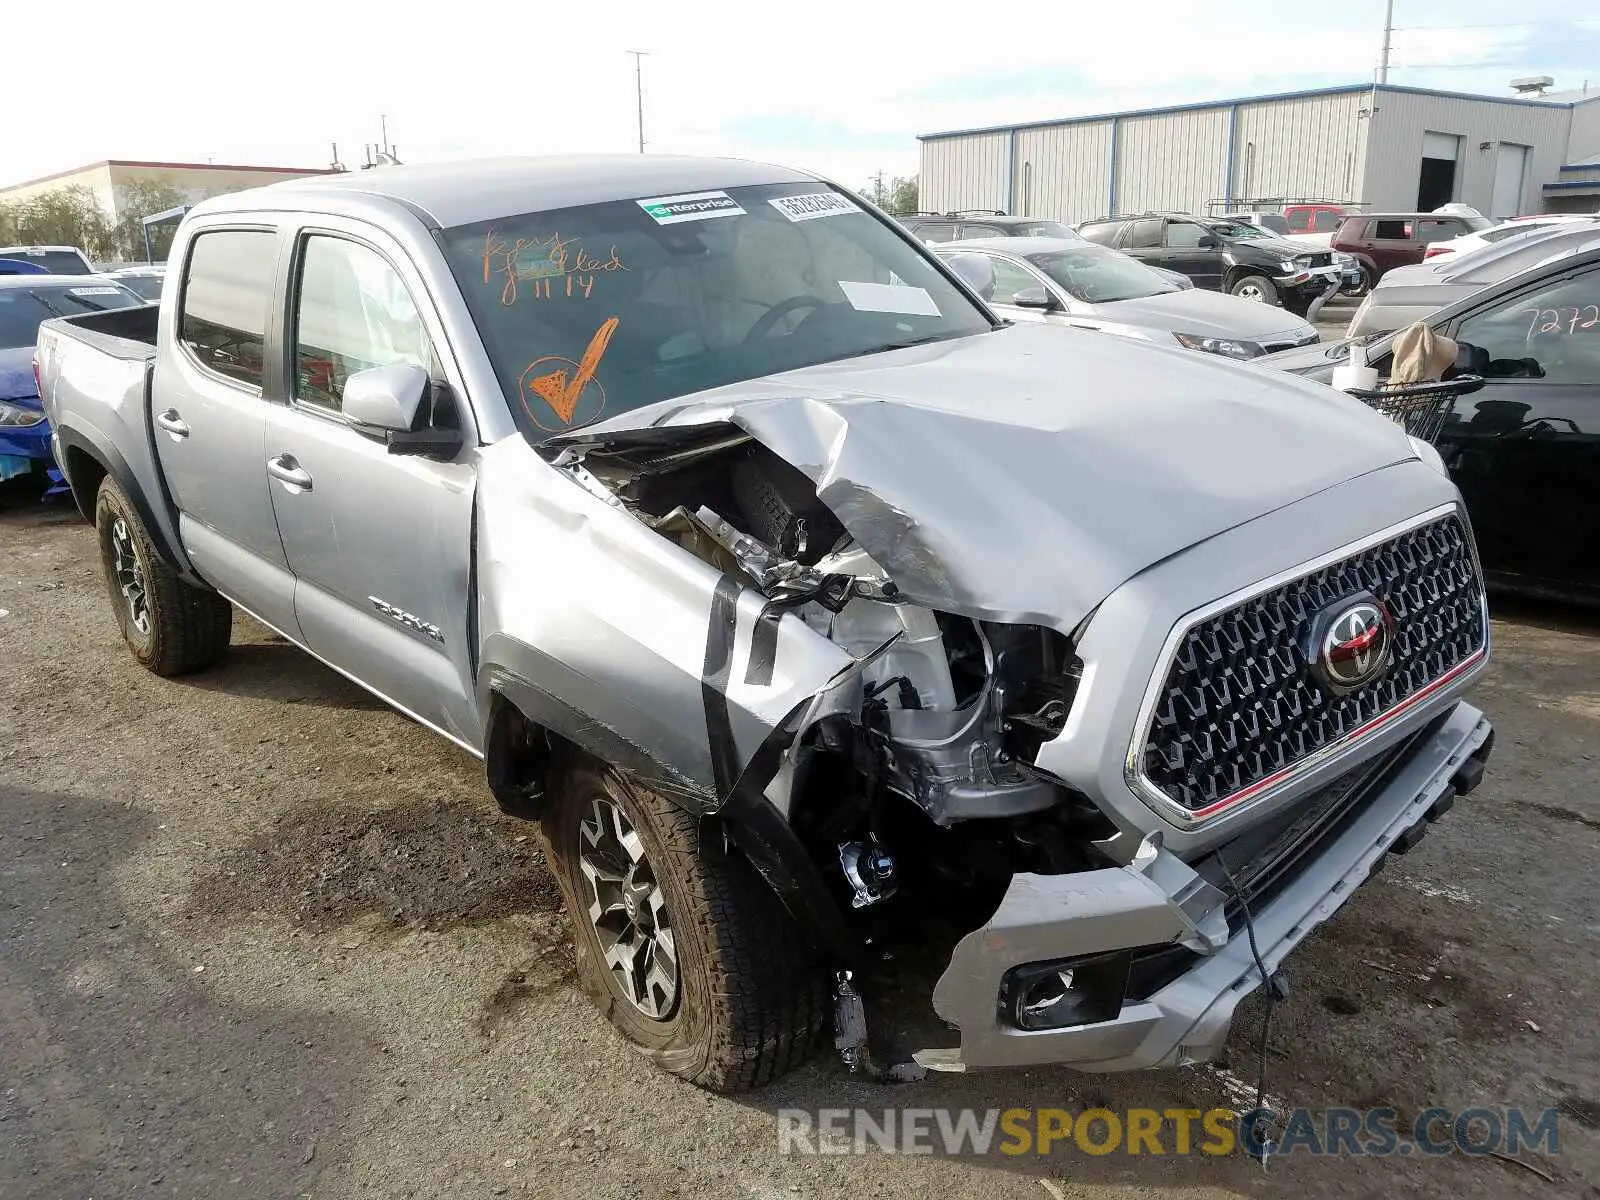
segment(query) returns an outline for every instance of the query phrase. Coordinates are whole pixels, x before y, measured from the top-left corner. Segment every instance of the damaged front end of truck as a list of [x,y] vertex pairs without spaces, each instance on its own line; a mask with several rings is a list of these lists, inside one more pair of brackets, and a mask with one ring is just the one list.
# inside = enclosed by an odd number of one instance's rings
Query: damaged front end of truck
[[[1393,849],[1474,784],[1490,739],[1487,721],[1455,699],[1487,655],[1487,623],[1470,538],[1447,483],[1387,432],[1307,394],[1312,411],[1272,421],[1249,409],[1212,415],[1186,441],[1225,469],[1284,448],[1319,418],[1332,433],[1318,467],[1283,453],[1246,488],[1198,487],[1169,435],[1149,442],[1138,465],[1094,462],[1097,443],[1129,445],[1137,405],[1065,429],[1020,415],[905,408],[860,394],[824,397],[750,385],[676,413],[573,435],[546,449],[557,477],[494,467],[523,451],[516,443],[486,453],[481,558],[488,685],[546,731],[600,755],[727,830],[835,967],[855,970],[950,935],[931,1004],[948,1031],[907,1047],[930,1069],[1057,1062],[1104,1070],[1201,1060],[1218,1053],[1235,1005]],[[1369,584],[1382,590],[1406,660],[1353,704],[1311,679],[1301,626]],[[1219,699],[1204,720],[1171,734],[1140,702],[1158,691],[1188,618],[1242,581],[1249,585],[1225,619],[1262,622],[1263,664],[1218,647],[1211,668],[1165,684],[1181,700],[1198,688],[1258,688],[1255,700]],[[1251,723],[1285,730],[1253,763],[1211,761],[1215,743],[1245,741]],[[1144,760],[1194,771],[1197,792],[1170,800],[1145,778]],[[1343,551],[1284,574],[1308,528]],[[1256,957],[1240,930],[1250,895],[1272,936]],[[527,523],[504,514],[543,511],[535,546]],[[1249,681],[1272,661],[1281,679]],[[1291,720],[1280,705],[1314,706]]]

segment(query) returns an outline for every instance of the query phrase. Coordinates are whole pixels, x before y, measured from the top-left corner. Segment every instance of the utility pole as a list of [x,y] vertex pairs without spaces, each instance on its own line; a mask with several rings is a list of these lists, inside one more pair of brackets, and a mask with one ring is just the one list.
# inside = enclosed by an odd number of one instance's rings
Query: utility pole
[[636,95],[638,139],[638,147],[639,153],[644,154],[645,148],[642,91],[642,59],[648,52],[634,50],[626,51],[635,57]]
[[1393,26],[1393,18],[1394,0],[1386,0],[1384,29],[1382,46],[1377,78],[1377,83],[1381,85],[1387,84],[1389,71]]

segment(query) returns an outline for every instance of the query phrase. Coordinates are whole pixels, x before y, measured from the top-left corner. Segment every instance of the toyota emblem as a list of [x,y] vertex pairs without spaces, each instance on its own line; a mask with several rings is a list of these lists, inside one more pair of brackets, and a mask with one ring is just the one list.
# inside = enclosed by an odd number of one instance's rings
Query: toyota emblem
[[1308,657],[1322,681],[1336,693],[1350,692],[1379,677],[1391,662],[1394,637],[1394,620],[1381,600],[1369,593],[1363,593],[1325,609],[1313,624],[1313,638]]

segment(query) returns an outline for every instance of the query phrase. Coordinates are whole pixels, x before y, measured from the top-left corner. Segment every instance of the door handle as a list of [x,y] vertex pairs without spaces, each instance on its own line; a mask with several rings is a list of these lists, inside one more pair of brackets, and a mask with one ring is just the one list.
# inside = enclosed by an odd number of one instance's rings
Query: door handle
[[174,441],[180,441],[189,437],[191,431],[189,426],[181,418],[178,412],[170,408],[156,415],[155,420],[158,426],[172,436]]
[[267,459],[266,466],[269,475],[283,484],[293,494],[310,491],[313,486],[312,478],[291,455],[283,454]]

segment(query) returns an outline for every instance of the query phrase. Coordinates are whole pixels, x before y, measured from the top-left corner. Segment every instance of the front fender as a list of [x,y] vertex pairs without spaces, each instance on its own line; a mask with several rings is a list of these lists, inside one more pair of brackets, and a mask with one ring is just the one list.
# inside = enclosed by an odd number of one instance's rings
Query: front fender
[[541,726],[703,812],[719,811],[777,732],[857,665],[851,656],[795,616],[772,609],[764,596],[647,527],[618,503],[590,492],[539,458],[519,436],[486,448],[481,456],[477,560],[481,647],[478,689],[480,712],[488,713],[496,691]]

